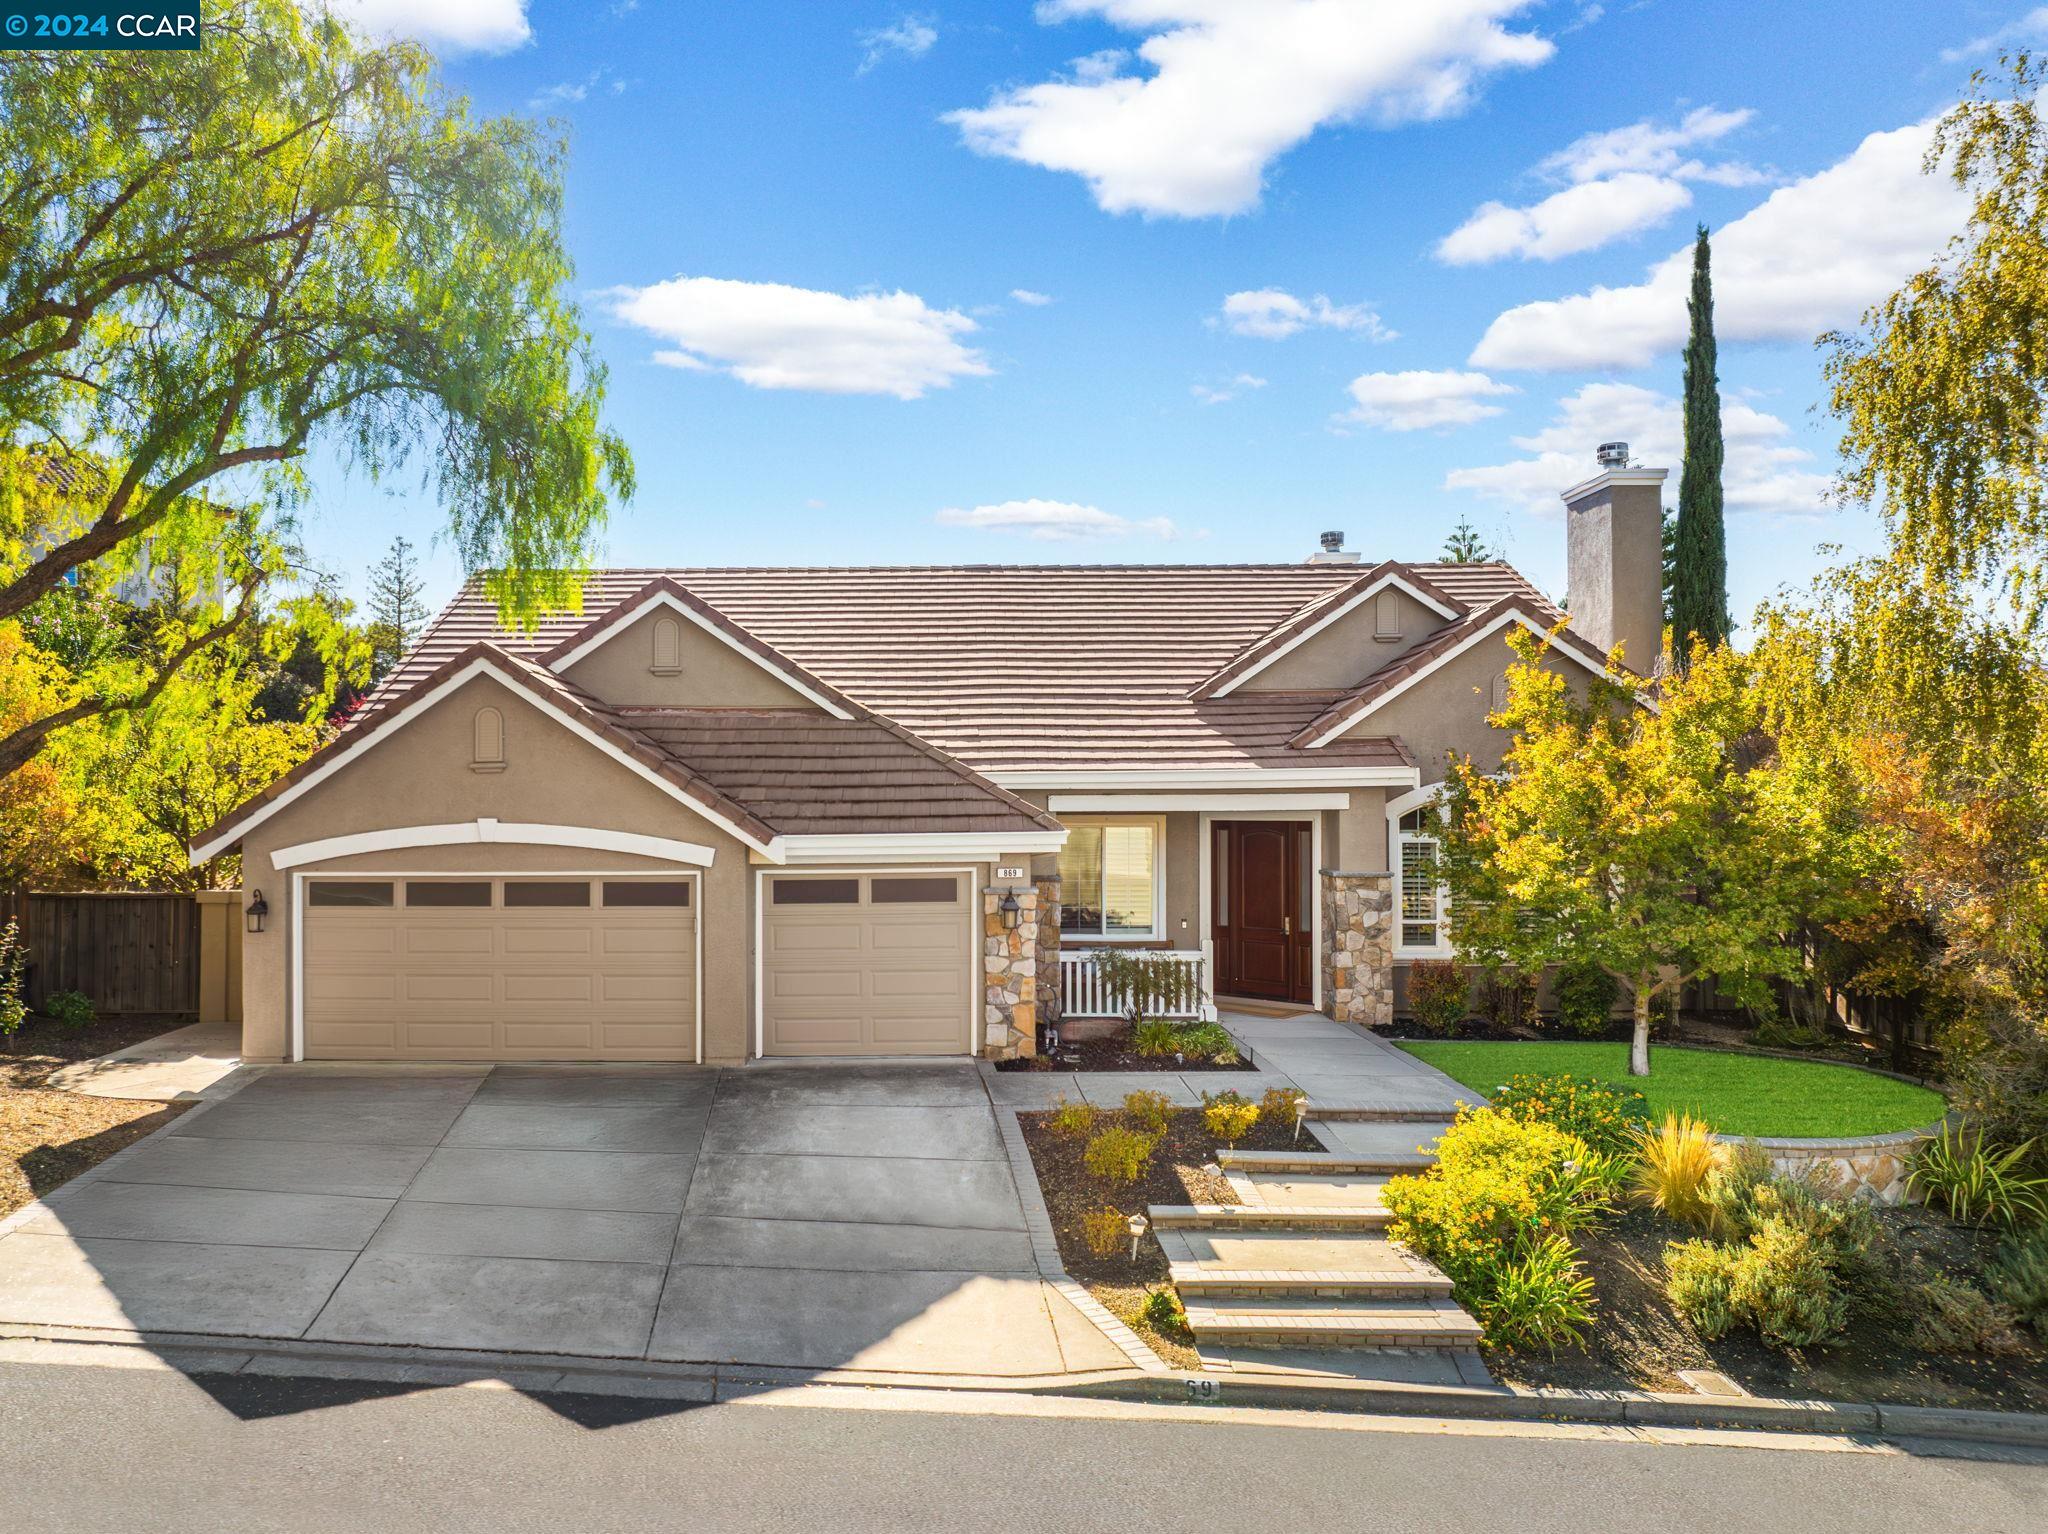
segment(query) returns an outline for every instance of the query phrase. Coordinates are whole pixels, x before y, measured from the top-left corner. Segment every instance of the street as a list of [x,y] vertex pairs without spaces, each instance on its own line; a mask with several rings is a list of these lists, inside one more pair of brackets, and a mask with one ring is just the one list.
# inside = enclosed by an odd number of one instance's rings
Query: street
[[917,1530],[1228,1528],[1437,1531],[1718,1530],[2034,1534],[2048,1509],[2048,1463],[1985,1461],[1755,1435],[1676,1435],[1657,1443],[1613,1429],[1464,1424],[1000,1397],[994,1400],[822,1387],[718,1405],[242,1375],[193,1379],[170,1371],[0,1364],[0,1438],[9,1448],[0,1524],[12,1534],[106,1530],[386,1531],[710,1529]]

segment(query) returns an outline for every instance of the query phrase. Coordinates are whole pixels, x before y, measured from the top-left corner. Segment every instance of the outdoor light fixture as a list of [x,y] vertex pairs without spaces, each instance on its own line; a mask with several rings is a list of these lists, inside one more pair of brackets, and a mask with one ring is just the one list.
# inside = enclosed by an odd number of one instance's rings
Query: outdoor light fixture
[[1018,927],[1021,915],[1021,908],[1014,892],[1006,892],[998,907],[1002,927],[1006,930],[1013,930]]
[[1305,1118],[1309,1108],[1307,1097],[1296,1099],[1295,1111],[1294,1141],[1298,1144]]
[[1148,1227],[1148,1221],[1144,1213],[1134,1213],[1128,1218],[1127,1227],[1131,1236],[1131,1261],[1135,1264],[1138,1259],[1139,1244]]
[[269,908],[261,890],[257,889],[251,892],[251,899],[245,910],[246,931],[254,935],[264,931]]

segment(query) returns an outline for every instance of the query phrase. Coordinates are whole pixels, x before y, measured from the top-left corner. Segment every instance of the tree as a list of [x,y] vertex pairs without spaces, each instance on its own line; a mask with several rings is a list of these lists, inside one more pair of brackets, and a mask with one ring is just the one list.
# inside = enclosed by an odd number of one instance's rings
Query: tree
[[1725,640],[1733,629],[1728,609],[1722,475],[1724,457],[1714,329],[1708,229],[1702,224],[1697,232],[1688,309],[1690,332],[1684,356],[1683,416],[1685,437],[1677,519],[1673,537],[1671,612],[1675,661],[1681,671],[1687,666],[1695,643],[1715,646]]
[[1713,974],[1738,995],[1759,995],[1768,977],[1797,974],[1801,957],[1791,934],[1841,901],[1848,881],[1834,861],[1844,849],[1826,810],[1782,764],[1752,765],[1761,710],[1743,661],[1725,646],[1698,652],[1692,672],[1667,682],[1656,709],[1641,706],[1623,687],[1596,679],[1579,696],[1561,673],[1543,664],[1543,642],[1518,634],[1501,724],[1514,733],[1497,776],[1464,759],[1449,774],[1442,858],[1453,946],[1466,961],[1533,974],[1566,962],[1596,964],[1627,989],[1634,1008],[1631,1074],[1648,1075],[1651,1005],[1698,975]]
[[1487,562],[1497,557],[1493,550],[1466,517],[1462,517],[1444,544],[1439,563],[1462,564]]
[[323,445],[378,479],[426,461],[465,566],[495,571],[491,586],[509,618],[560,600],[613,496],[630,494],[633,474],[624,444],[599,423],[605,382],[566,288],[573,274],[560,237],[562,144],[521,119],[482,119],[440,86],[431,57],[411,44],[368,45],[327,11],[282,0],[224,0],[208,7],[206,48],[190,52],[31,50],[0,53],[0,441],[16,472],[0,473],[0,623],[24,617],[78,571],[149,572],[158,585],[157,631],[125,670],[86,678],[56,713],[19,724],[0,740],[0,777],[19,769],[63,725],[153,702],[180,668],[254,620],[257,595],[290,567],[282,522],[305,489],[304,456]]
[[381,679],[413,645],[428,615],[421,599],[424,589],[410,542],[401,536],[395,538],[384,558],[370,571],[369,610],[369,633],[374,655],[373,681]]

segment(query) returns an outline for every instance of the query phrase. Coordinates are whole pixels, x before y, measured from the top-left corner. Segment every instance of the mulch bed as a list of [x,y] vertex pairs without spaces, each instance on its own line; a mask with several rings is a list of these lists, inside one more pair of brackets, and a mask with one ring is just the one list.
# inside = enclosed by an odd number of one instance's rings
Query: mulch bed
[[10,1040],[0,1044],[0,1217],[13,1211],[173,1120],[189,1105],[93,1097],[46,1089],[44,1082],[59,1067],[138,1043],[180,1025],[177,1020],[121,1018],[74,1031],[43,1020],[30,1021]]
[[[1828,1345],[1796,1350],[1773,1348],[1744,1327],[1712,1343],[1701,1338],[1665,1297],[1662,1255],[1667,1242],[1693,1234],[1644,1209],[1634,1208],[1577,1238],[1597,1295],[1597,1319],[1584,1349],[1560,1350],[1555,1356],[1501,1351],[1488,1354],[1495,1375],[1514,1384],[1580,1389],[1688,1389],[1676,1376],[1680,1369],[1718,1369],[1758,1396],[2048,1412],[2048,1355],[2028,1331],[2028,1352],[1994,1357],[1961,1357],[1923,1352],[1910,1344],[1904,1322],[1864,1317]],[[1902,1260],[1916,1255],[1929,1272],[1964,1276],[1978,1271],[1997,1239],[1917,1206],[1880,1211],[1888,1246]]]
[[[1140,1241],[1137,1263],[1131,1261],[1128,1243],[1105,1257],[1091,1252],[1081,1236],[1080,1220],[1089,1211],[1109,1205],[1127,1216],[1152,1204],[1236,1204],[1239,1200],[1215,1165],[1220,1142],[1206,1132],[1199,1109],[1176,1110],[1146,1170],[1131,1188],[1110,1188],[1086,1172],[1082,1159],[1088,1136],[1063,1136],[1047,1128],[1047,1113],[1020,1113],[1020,1121],[1052,1222],[1065,1270],[1176,1368],[1199,1368],[1199,1360],[1185,1331],[1164,1334],[1145,1320],[1141,1311],[1148,1292],[1168,1281],[1168,1265],[1163,1251],[1150,1231]],[[1270,1125],[1262,1121],[1237,1144],[1240,1149],[1287,1149],[1293,1142],[1293,1125]],[[1097,1119],[1096,1130],[1127,1121],[1120,1112],[1105,1112]]]
[[1168,1071],[1180,1074],[1200,1072],[1252,1072],[1258,1068],[1249,1058],[1222,1065],[1211,1060],[1190,1058],[1178,1061],[1174,1056],[1141,1055],[1132,1046],[1128,1027],[1110,1036],[1065,1043],[1057,1057],[1044,1055],[997,1062],[994,1069],[1005,1072],[1079,1071],[1084,1072],[1153,1072]]

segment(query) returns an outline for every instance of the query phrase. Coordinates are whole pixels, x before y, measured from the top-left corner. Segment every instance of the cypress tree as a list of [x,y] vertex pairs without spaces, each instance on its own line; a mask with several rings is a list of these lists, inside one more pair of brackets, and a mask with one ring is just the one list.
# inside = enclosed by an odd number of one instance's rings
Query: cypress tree
[[1684,450],[1673,551],[1671,606],[1674,651],[1681,669],[1687,664],[1694,641],[1715,644],[1727,639],[1732,627],[1728,610],[1722,476],[1724,456],[1713,318],[1708,229],[1702,224],[1697,230],[1689,307],[1690,333],[1684,356]]

